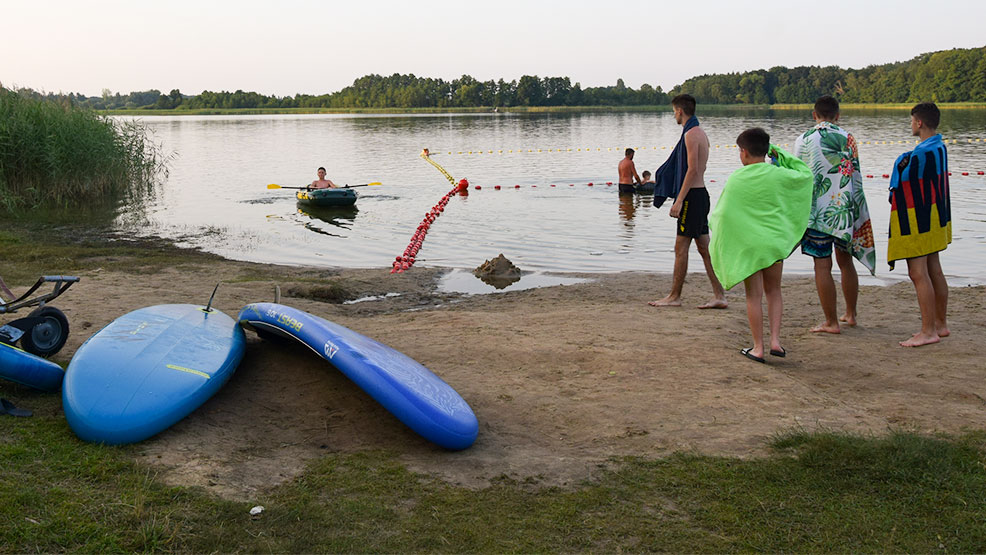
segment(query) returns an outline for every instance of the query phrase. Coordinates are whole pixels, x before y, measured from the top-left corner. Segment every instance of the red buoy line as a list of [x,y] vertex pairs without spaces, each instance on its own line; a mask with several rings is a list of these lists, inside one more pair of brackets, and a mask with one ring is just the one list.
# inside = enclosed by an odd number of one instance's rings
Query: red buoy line
[[459,190],[468,191],[468,182],[464,179],[457,183],[445,169],[430,159],[427,149],[420,154],[423,159],[438,169],[453,185],[453,189],[444,195],[438,203],[426,214],[416,230],[403,254],[396,257],[391,273],[401,273],[409,269],[415,262],[417,254],[423,243],[432,223],[442,214],[450,198],[454,196]]

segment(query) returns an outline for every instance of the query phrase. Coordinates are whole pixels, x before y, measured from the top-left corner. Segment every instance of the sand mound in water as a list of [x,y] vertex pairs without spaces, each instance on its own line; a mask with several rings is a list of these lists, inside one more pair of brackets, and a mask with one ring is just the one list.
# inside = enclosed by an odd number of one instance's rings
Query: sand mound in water
[[486,261],[472,272],[483,281],[500,289],[504,288],[521,279],[522,271],[501,253],[496,257]]

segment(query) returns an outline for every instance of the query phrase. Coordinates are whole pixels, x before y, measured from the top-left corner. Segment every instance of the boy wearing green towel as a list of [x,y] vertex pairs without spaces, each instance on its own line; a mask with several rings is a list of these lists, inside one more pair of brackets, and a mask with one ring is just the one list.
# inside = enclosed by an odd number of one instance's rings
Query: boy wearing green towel
[[812,172],[804,162],[769,142],[769,136],[762,128],[752,128],[741,133],[737,139],[742,167],[730,176],[709,219],[711,261],[716,275],[727,290],[744,281],[748,319],[755,345],[741,351],[742,355],[762,364],[768,351],[764,344],[762,299],[766,296],[770,335],[769,354],[778,357],[787,356],[780,340],[781,319],[783,308],[780,285],[784,261],[799,244],[808,224],[812,198]]

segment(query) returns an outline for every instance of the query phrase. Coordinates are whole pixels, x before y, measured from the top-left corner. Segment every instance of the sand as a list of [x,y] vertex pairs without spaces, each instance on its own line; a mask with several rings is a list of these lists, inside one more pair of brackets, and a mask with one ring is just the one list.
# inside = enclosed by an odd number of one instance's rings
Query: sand
[[[783,341],[789,356],[758,364],[739,355],[750,342],[741,286],[728,293],[729,310],[696,310],[708,297],[709,285],[702,274],[689,275],[681,308],[653,308],[646,304],[669,290],[670,276],[640,273],[593,275],[583,284],[472,296],[437,292],[436,284],[444,270],[416,267],[404,275],[384,270],[337,270],[277,267],[217,260],[139,276],[97,269],[81,274],[82,282],[52,304],[66,312],[73,329],[68,344],[54,359],[65,363],[86,338],[123,313],[152,304],[207,301],[215,282],[224,281],[213,305],[234,317],[246,303],[273,300],[274,285],[299,296],[283,296],[282,302],[341,324],[390,345],[424,364],[458,391],[472,407],[481,425],[475,446],[457,453],[438,448],[413,433],[322,359],[300,346],[267,343],[249,332],[246,358],[228,384],[201,408],[169,430],[138,445],[138,459],[153,466],[167,484],[201,486],[230,499],[253,499],[304,470],[306,463],[325,454],[377,450],[395,453],[410,469],[463,487],[478,488],[503,475],[533,484],[569,486],[590,478],[616,456],[659,457],[678,452],[748,457],[766,454],[771,436],[793,429],[828,430],[880,435],[892,430],[957,433],[986,426],[986,391],[982,315],[986,287],[952,288],[949,319],[952,335],[937,345],[905,350],[896,343],[920,328],[915,295],[909,282],[861,289],[858,328],[846,328],[840,336],[808,333],[821,317],[812,279],[785,277]],[[399,295],[350,304],[312,300],[310,289],[331,280],[344,285],[355,297]]]

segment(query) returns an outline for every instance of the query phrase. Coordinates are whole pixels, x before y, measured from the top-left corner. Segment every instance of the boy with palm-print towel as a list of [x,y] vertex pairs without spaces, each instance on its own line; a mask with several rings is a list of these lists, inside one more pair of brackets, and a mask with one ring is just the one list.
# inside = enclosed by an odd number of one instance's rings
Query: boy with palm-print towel
[[[811,329],[812,332],[840,333],[840,320],[850,326],[856,326],[856,306],[858,294],[858,277],[852,261],[855,256],[873,274],[875,270],[875,248],[869,214],[863,189],[856,141],[853,135],[836,125],[840,114],[838,100],[826,94],[816,101],[812,115],[817,124],[795,141],[794,154],[810,167],[814,177],[813,198],[809,225],[801,244],[803,254],[813,257],[816,285],[825,321]],[[836,290],[831,271],[833,246],[841,274],[841,281],[846,307],[845,314],[837,319]]]

